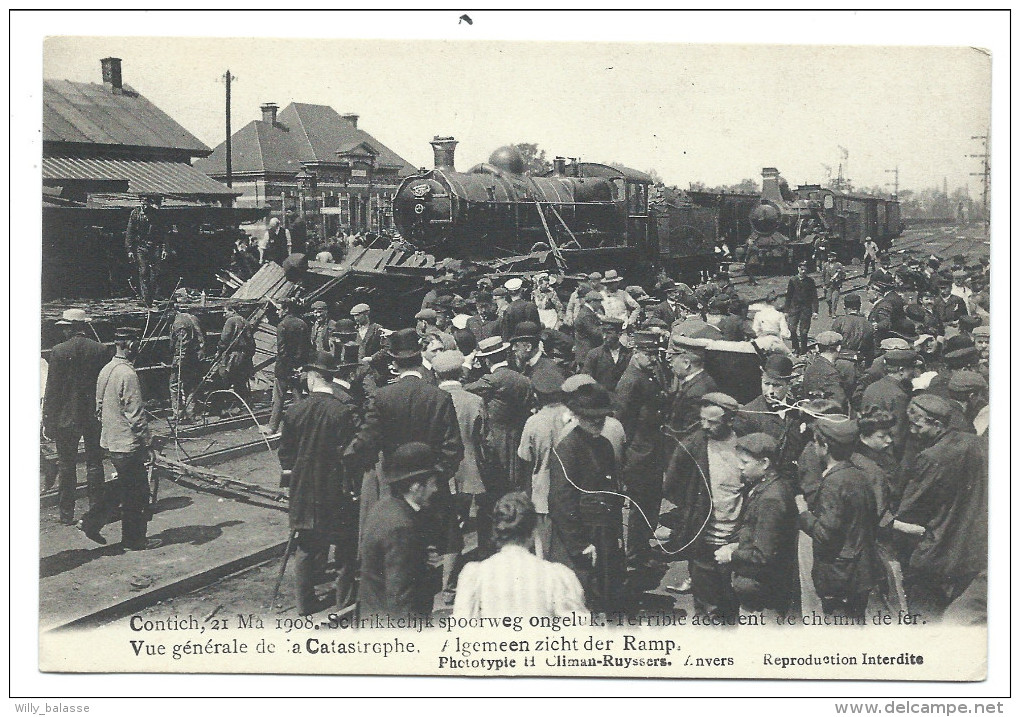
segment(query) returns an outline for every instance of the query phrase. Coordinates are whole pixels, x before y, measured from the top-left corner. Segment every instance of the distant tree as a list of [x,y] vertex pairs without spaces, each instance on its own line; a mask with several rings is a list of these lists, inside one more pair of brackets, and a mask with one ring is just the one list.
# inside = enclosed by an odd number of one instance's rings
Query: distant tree
[[525,164],[525,172],[532,175],[536,176],[544,174],[552,170],[553,166],[551,161],[547,160],[545,150],[538,147],[537,143],[517,143],[513,146],[522,154]]
[[663,180],[660,174],[653,168],[648,169],[646,173],[652,178],[653,182],[657,184],[659,183],[663,183]]
[[760,193],[760,187],[757,181],[752,178],[744,178],[740,183],[729,185],[725,185],[719,188],[720,191],[731,192],[735,192],[749,194],[755,194]]

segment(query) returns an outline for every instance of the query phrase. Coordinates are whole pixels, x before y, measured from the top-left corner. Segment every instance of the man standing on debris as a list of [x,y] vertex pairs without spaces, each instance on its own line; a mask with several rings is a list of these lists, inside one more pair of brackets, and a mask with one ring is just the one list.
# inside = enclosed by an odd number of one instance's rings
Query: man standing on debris
[[238,303],[232,299],[225,304],[226,317],[218,345],[218,369],[226,387],[235,391],[243,401],[249,402],[250,391],[249,383],[253,370],[252,362],[256,348],[251,326],[238,311]]
[[290,251],[290,235],[288,231],[282,227],[279,218],[275,217],[270,219],[266,243],[262,253],[262,262],[265,263],[271,261],[281,265],[289,255]]
[[788,284],[786,295],[785,310],[788,320],[794,352],[801,355],[807,351],[807,339],[812,320],[818,316],[818,298],[817,287],[814,281],[808,274],[808,266],[807,261],[801,261],[798,265],[797,275],[791,278]]
[[277,358],[274,368],[275,377],[274,382],[272,408],[269,425],[262,427],[262,432],[270,436],[278,432],[283,412],[283,405],[287,393],[292,391],[295,401],[300,396],[300,388],[296,374],[307,359],[310,342],[309,341],[310,330],[307,323],[295,314],[296,302],[288,298],[281,305],[283,317],[277,326]]
[[182,288],[176,292],[171,300],[172,309],[175,313],[170,331],[171,351],[171,369],[169,383],[169,390],[175,423],[189,422],[193,417],[193,395],[201,381],[202,369],[201,359],[205,349],[205,336],[197,318],[185,309],[182,302],[188,297],[187,290]]
[[115,508],[120,505],[122,528],[121,546],[126,550],[143,550],[160,547],[162,540],[146,538],[150,496],[145,463],[151,458],[152,441],[138,377],[132,363],[139,349],[139,329],[121,328],[115,332],[116,354],[103,368],[98,377],[96,393],[96,412],[101,422],[100,444],[108,453],[118,476],[117,491],[105,491],[99,505],[78,522],[78,526],[88,538],[100,544],[107,542],[100,532]]
[[334,395],[331,383],[337,364],[332,355],[323,351],[317,351],[312,362],[304,366],[309,394],[308,399],[292,405],[284,414],[278,455],[285,482],[290,484],[289,525],[295,542],[295,570],[298,611],[300,615],[309,615],[331,606],[331,600],[320,606],[315,593],[316,576],[324,569],[330,545],[335,543],[337,560],[336,606],[343,609],[353,598],[358,525],[357,507],[354,499],[355,489],[351,477],[344,474],[341,460],[345,448],[354,437],[355,427],[352,411]]
[[359,345],[359,360],[376,354],[382,347],[382,327],[371,321],[370,306],[366,303],[359,303],[351,309],[350,314],[356,326],[357,334],[356,340]]
[[60,522],[66,525],[74,525],[75,493],[77,485],[76,461],[79,439],[84,438],[84,443],[90,512],[95,510],[103,491],[105,479],[100,441],[100,427],[95,414],[95,394],[98,375],[111,356],[107,347],[85,335],[85,327],[91,320],[82,309],[67,309],[57,323],[64,331],[67,340],[53,347],[50,356],[43,410],[43,426],[46,433],[55,442],[58,456],[58,481]]
[[158,291],[159,265],[167,258],[166,227],[160,212],[161,199],[160,195],[142,195],[140,205],[133,209],[129,217],[125,237],[125,245],[129,261],[137,262],[139,283],[138,291],[145,306],[150,307]]
[[314,320],[310,329],[312,351],[319,351],[330,352],[330,335],[336,323],[329,318],[329,306],[325,301],[317,300],[311,306],[313,312]]

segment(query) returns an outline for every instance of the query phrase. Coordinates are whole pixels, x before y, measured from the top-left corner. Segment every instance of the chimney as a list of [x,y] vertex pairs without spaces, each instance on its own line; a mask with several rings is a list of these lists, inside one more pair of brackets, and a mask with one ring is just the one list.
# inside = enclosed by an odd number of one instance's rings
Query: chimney
[[276,124],[276,120],[278,108],[277,104],[271,102],[262,104],[260,107],[262,115],[262,121],[269,124],[274,125]]
[[565,176],[565,172],[566,160],[564,157],[556,156],[553,161],[554,175],[560,177]]
[[434,163],[436,169],[454,169],[454,162],[455,148],[458,143],[453,137],[440,137],[437,135],[430,143],[434,150]]
[[103,82],[106,88],[115,94],[121,94],[123,91],[122,76],[122,58],[108,57],[101,60]]
[[347,120],[349,122],[357,129],[359,116],[357,113],[348,112],[341,115],[343,119]]
[[780,187],[780,174],[778,169],[770,167],[762,168],[762,176],[763,180],[761,198],[780,204],[783,203],[784,199]]

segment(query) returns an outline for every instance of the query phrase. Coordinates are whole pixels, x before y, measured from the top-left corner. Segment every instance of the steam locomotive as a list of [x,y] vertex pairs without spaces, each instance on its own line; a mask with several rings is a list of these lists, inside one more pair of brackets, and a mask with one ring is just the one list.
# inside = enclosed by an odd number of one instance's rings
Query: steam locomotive
[[[548,249],[573,272],[615,267],[629,272],[638,281],[664,269],[674,276],[692,276],[715,267],[727,255],[719,247],[738,248],[754,231],[781,238],[786,245],[802,241],[805,230],[816,226],[803,221],[808,218],[849,246],[861,247],[864,235],[878,219],[866,212],[862,222],[856,209],[882,206],[881,222],[889,224],[893,215],[884,199],[843,196],[817,187],[799,187],[802,197],[780,187],[778,171],[768,169],[762,195],[701,192],[680,193],[655,184],[648,174],[629,168],[555,158],[552,170],[543,176],[526,175],[524,158],[514,146],[498,148],[486,162],[459,173],[454,166],[456,139],[437,136],[433,141],[435,168],[403,179],[393,199],[394,221],[402,236],[418,248],[431,254],[478,261],[519,255],[539,249]],[[871,233],[879,242],[891,236],[888,231]],[[898,204],[894,223],[898,227]]]

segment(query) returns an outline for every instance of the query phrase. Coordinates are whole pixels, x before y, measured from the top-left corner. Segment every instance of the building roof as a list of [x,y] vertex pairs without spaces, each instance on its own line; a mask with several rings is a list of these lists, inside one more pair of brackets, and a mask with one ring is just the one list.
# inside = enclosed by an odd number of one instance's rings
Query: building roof
[[[365,143],[376,152],[376,166],[396,168],[399,177],[415,173],[417,169],[368,133],[354,125],[329,106],[298,103],[290,103],[279,113],[275,125],[256,119],[232,134],[232,172],[238,174],[297,173],[305,163],[337,163],[337,151],[349,151]],[[225,175],[225,141],[215,148],[208,158],[196,162],[195,167],[212,176]]]
[[211,178],[189,165],[181,162],[61,157],[44,157],[42,161],[42,174],[44,182],[57,183],[61,180],[75,181],[92,180],[128,180],[128,194],[157,193],[163,195],[192,196],[207,196],[214,195],[218,197],[237,196],[241,193]]
[[125,84],[122,93],[116,93],[101,84],[48,79],[43,81],[43,141],[96,145],[120,146],[178,150],[194,156],[204,156],[211,152],[209,148],[163,111]]

